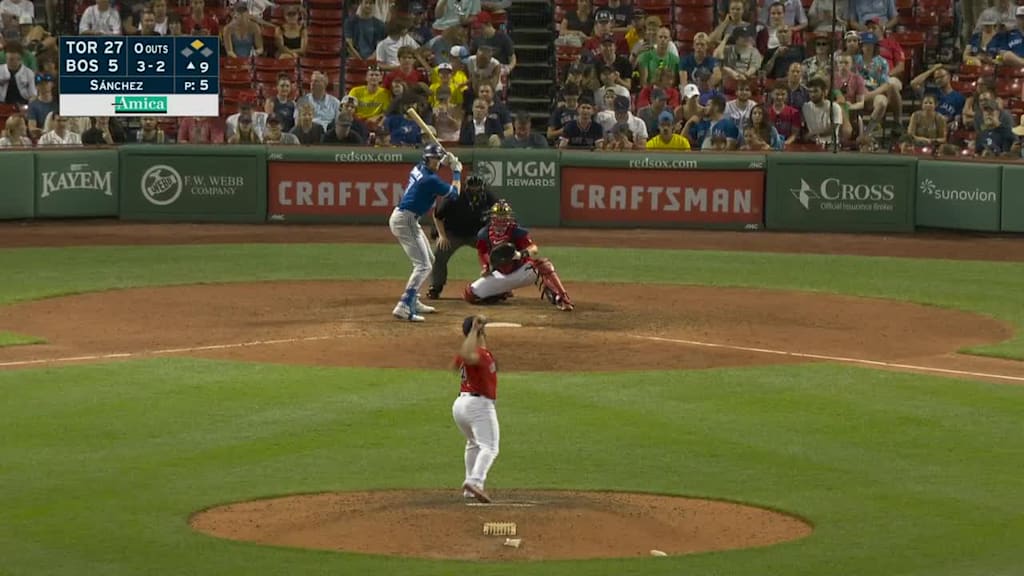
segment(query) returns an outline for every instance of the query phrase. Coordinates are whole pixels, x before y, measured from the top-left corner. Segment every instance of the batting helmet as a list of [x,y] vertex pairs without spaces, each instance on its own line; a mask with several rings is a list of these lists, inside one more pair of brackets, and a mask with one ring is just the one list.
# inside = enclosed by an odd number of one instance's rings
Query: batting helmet
[[423,148],[422,158],[425,160],[431,158],[441,158],[445,156],[444,152],[440,146],[436,144],[428,144]]

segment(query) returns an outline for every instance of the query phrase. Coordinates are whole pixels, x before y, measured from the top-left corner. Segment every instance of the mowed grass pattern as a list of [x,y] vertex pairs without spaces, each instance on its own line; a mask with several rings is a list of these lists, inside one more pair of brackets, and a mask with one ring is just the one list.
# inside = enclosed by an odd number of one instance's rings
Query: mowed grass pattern
[[[280,494],[332,490],[459,487],[462,443],[449,414],[457,384],[450,373],[430,369],[444,359],[425,359],[423,372],[245,364],[177,358],[0,372],[0,510],[0,575],[254,574],[537,575],[874,575],[939,576],[1024,574],[1024,494],[1019,476],[1024,468],[1024,388],[821,364],[703,371],[587,374],[504,374],[501,383],[502,452],[493,472],[492,487],[605,489],[667,493],[737,500],[785,510],[815,523],[815,533],[807,539],[767,548],[666,558],[515,565],[439,562],[284,549],[223,541],[196,534],[186,525],[190,513],[214,504]],[[1018,299],[1024,279],[1021,265],[849,257],[553,248],[547,251],[568,281],[672,282],[810,290],[895,298],[978,311],[1021,325],[1024,318]],[[4,250],[0,260],[11,281],[0,284],[0,303],[106,288],[165,284],[308,278],[404,278],[408,268],[397,246],[375,245],[215,246]],[[1024,351],[1020,336],[986,351],[1015,357]],[[476,272],[471,256],[460,253],[452,273],[466,279]]]

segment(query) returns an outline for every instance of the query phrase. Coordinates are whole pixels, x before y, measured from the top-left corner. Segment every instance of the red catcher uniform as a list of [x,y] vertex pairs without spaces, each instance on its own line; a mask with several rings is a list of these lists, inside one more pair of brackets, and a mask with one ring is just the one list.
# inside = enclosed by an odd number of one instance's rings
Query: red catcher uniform
[[[482,346],[477,348],[479,362],[475,365],[466,365],[460,355],[456,355],[455,360],[461,379],[460,393],[454,402],[452,408],[453,419],[466,441],[464,454],[465,470],[464,490],[467,483],[483,490],[490,469],[499,452],[500,432],[495,403],[497,383],[497,370],[496,363],[491,353]],[[464,491],[464,497],[474,496],[470,492]]]
[[[527,229],[516,226],[503,236],[496,235],[489,225],[480,230],[477,237],[477,243],[478,257],[482,266],[482,272],[486,273],[493,270],[490,266],[489,258],[491,250],[496,246],[508,242],[512,242],[516,250],[521,251],[533,244]],[[528,258],[506,264],[496,270],[505,275],[511,274],[533,260]]]

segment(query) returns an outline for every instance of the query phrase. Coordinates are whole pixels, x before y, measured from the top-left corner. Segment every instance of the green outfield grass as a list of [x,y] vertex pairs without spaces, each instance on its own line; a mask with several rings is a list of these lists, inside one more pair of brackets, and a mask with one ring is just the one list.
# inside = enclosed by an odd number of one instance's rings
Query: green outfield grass
[[[982,262],[820,255],[796,255],[705,251],[627,250],[551,247],[543,252],[552,258],[566,282],[592,281],[678,283],[804,290],[896,299],[973,311],[1006,320],[1018,328],[1015,337],[1003,343],[971,349],[971,353],[1024,360],[1024,307],[1019,296],[1024,293],[1024,265],[1017,263]],[[0,304],[87,291],[152,285],[292,279],[379,278],[407,279],[409,264],[398,244],[314,244],[51,248],[0,250],[0,267],[18,281],[0,284]],[[474,278],[479,269],[471,250],[463,250],[452,260],[452,278]]]
[[[1024,488],[1024,388],[824,364],[669,372],[574,374],[513,373],[502,376],[502,451],[488,485],[498,493],[503,488],[563,488],[641,491],[729,499],[785,510],[813,521],[816,532],[807,539],[766,548],[668,558],[504,565],[425,561],[286,549],[223,541],[196,534],[186,525],[190,513],[215,504],[285,493],[386,488],[458,488],[462,474],[462,441],[449,416],[455,382],[444,372],[284,366],[167,358],[0,372],[0,575],[433,575],[473,575],[900,576],[984,576],[1024,574]],[[552,247],[547,250],[568,283],[587,281],[678,283],[805,290],[897,299],[969,310],[1007,320],[1019,329],[1014,339],[973,352],[1024,359],[1024,267],[1020,264],[884,258]],[[173,247],[106,247],[0,250],[0,265],[9,281],[0,284],[0,304],[110,288],[187,283],[320,278],[405,278],[409,266],[397,245],[225,245]],[[471,251],[464,251],[454,261],[453,276],[470,279],[477,270]]]
[[[1020,488],[1024,389],[845,367],[817,365],[706,371],[564,375],[554,387],[548,374],[508,374],[502,381],[502,450],[489,486],[629,490],[726,498],[789,510],[816,523],[816,532],[807,539],[768,548],[661,559],[477,567],[471,573],[491,575],[727,574],[731,576],[889,574],[929,576],[1020,573],[1022,555],[1024,492]],[[458,487],[462,472],[462,441],[450,419],[453,379],[448,373],[254,365],[182,359],[156,360],[0,373],[5,399],[0,412],[2,477],[0,539],[4,573],[61,575],[444,574],[468,573],[460,564],[269,548],[217,540],[191,532],[186,523],[190,512],[216,503],[293,492],[379,488]]]
[[0,331],[0,348],[4,347],[26,345],[45,343],[45,340],[41,338],[3,331]]

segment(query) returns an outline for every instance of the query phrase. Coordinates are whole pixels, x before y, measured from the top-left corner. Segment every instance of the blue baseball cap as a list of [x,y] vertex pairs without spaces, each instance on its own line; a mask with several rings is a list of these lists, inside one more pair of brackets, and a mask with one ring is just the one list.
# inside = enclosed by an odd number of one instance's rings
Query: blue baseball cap
[[673,113],[666,110],[661,113],[658,117],[659,124],[664,123],[674,124],[675,120]]
[[862,44],[877,44],[877,38],[875,34],[871,32],[863,32],[860,37]]

